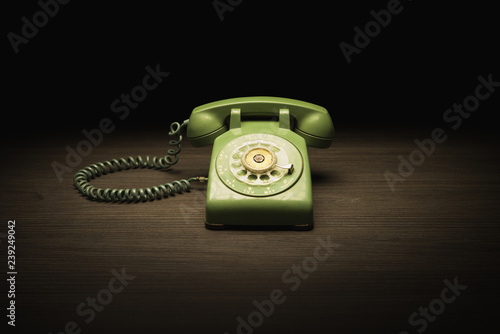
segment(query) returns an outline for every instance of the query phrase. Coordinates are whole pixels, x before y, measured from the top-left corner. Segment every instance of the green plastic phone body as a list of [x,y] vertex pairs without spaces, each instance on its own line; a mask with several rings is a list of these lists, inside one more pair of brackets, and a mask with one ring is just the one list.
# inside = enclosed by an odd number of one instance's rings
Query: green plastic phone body
[[[329,147],[334,136],[334,127],[330,116],[326,109],[317,105],[293,99],[273,97],[247,97],[229,99],[206,104],[195,108],[190,116],[187,137],[195,147],[213,144],[212,158],[209,169],[206,209],[206,227],[211,228],[222,228],[230,226],[290,226],[297,229],[309,229],[313,227],[313,206],[310,171],[307,146],[322,148]],[[292,119],[296,125],[291,129]]]

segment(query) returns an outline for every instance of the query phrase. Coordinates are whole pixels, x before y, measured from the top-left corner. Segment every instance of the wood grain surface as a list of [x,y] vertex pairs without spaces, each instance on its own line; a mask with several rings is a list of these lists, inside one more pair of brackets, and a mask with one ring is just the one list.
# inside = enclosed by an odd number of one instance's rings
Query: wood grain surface
[[[447,141],[436,145],[435,151],[402,182],[396,182],[393,192],[384,176],[385,172],[397,173],[401,156],[407,158],[417,147],[413,140],[430,138],[433,126],[408,127],[386,126],[341,126],[331,149],[309,149],[313,183],[315,229],[305,232],[276,230],[214,231],[204,228],[206,185],[195,183],[191,192],[158,201],[124,204],[101,203],[84,199],[72,185],[72,176],[77,169],[94,162],[129,156],[164,155],[168,147],[167,128],[119,128],[109,135],[58,182],[51,163],[65,163],[67,146],[74,148],[84,137],[78,130],[25,137],[2,143],[0,212],[2,217],[2,249],[6,255],[7,220],[16,220],[16,330],[43,333],[367,333],[435,333],[486,332],[485,328],[498,328],[499,269],[500,165],[498,136],[476,129],[446,130]],[[178,164],[171,171],[135,170],[114,173],[92,181],[94,185],[104,187],[146,187],[181,178],[207,175],[212,147],[193,148],[185,139]],[[88,298],[103,302],[91,316]],[[421,307],[435,310],[428,317],[418,314]],[[455,295],[447,284],[462,286]],[[123,285],[116,277],[116,273],[126,274]],[[8,302],[6,295],[2,294],[3,313]],[[280,304],[265,301],[274,298]]]

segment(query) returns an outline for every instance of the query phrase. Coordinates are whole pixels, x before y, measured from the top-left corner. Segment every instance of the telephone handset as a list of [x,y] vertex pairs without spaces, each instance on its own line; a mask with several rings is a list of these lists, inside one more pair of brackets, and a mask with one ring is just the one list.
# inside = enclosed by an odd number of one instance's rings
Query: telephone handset
[[[286,98],[270,97],[246,97],[244,98],[235,98],[209,103],[195,108],[192,113],[189,120],[188,137],[193,146],[202,146],[212,144],[215,138],[228,130],[226,123],[227,118],[229,117],[232,109],[239,109],[242,116],[280,116],[280,109],[288,109],[290,113],[297,121],[294,131],[306,140],[307,145],[312,147],[325,148],[329,147],[334,136],[334,128],[329,114],[325,108],[306,102]],[[284,124],[281,128],[289,130],[289,126]],[[284,119],[281,121],[285,122],[288,120]]]
[[208,177],[206,209],[206,228],[216,229],[233,226],[290,226],[296,229],[309,229],[313,227],[313,207],[310,170],[307,151],[307,147],[328,148],[334,136],[333,123],[327,110],[317,105],[293,99],[274,97],[243,97],[223,100],[202,105],[193,110],[189,120],[171,125],[170,135],[179,135],[179,140],[171,140],[170,144],[178,147],[177,151],[170,149],[167,156],[142,159],[142,157],[113,160],[88,166],[75,174],[74,183],[78,190],[91,199],[115,202],[149,200],[157,199],[189,190],[191,181],[206,181],[205,177],[196,177],[143,189],[98,189],[89,184],[90,179],[113,171],[134,168],[168,168],[177,162],[182,136],[178,134],[187,126],[187,137],[193,146],[213,145]]

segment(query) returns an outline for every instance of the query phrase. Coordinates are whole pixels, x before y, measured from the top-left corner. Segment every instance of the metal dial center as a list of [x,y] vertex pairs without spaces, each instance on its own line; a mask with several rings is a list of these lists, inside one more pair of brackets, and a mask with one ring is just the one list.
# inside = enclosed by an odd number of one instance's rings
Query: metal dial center
[[265,159],[264,155],[260,154],[256,154],[255,156],[254,154],[253,160],[258,163],[262,163]]
[[256,148],[252,148],[243,154],[241,161],[243,166],[248,170],[255,173],[262,173],[266,172],[271,169],[276,165],[276,157],[274,153],[270,150],[261,146]]

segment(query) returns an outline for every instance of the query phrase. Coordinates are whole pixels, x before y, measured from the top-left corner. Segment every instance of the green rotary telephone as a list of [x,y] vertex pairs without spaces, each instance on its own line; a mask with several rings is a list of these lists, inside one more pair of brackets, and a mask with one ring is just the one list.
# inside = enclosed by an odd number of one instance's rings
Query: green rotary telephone
[[[328,111],[317,105],[293,99],[274,97],[243,97],[223,100],[202,105],[194,109],[189,119],[180,124],[174,123],[171,127],[170,135],[176,135],[187,125],[187,137],[194,147],[213,145],[212,156],[209,169],[206,206],[206,228],[219,229],[234,226],[286,226],[301,230],[311,229],[313,225],[313,206],[311,178],[307,147],[328,148],[334,136],[334,127]],[[75,174],[75,187],[91,199],[115,202],[124,201],[152,200],[189,190],[191,181],[205,181],[206,177],[195,177],[144,189],[98,189],[89,184],[90,179],[116,170],[135,168],[167,168],[176,163],[182,137],[178,141],[172,140],[170,144],[178,146],[178,150],[169,150],[166,157],[145,160],[140,157],[107,161],[89,166]]]

